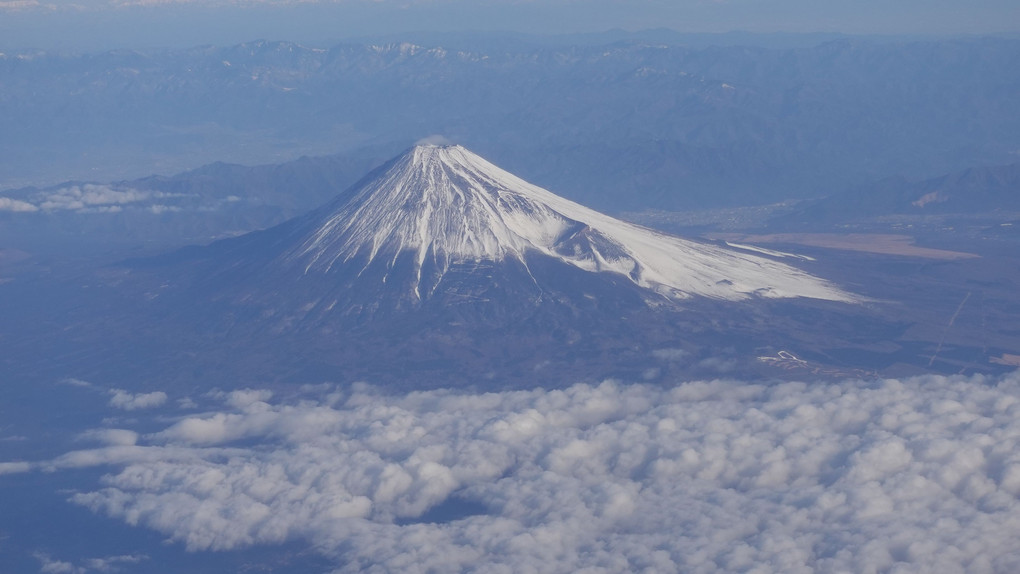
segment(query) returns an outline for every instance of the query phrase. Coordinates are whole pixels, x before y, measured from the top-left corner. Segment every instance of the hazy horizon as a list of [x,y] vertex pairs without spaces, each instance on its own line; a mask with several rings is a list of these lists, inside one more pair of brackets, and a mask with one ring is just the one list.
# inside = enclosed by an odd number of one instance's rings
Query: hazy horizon
[[0,0],[0,49],[104,50],[118,48],[176,48],[207,44],[224,45],[261,38],[321,44],[369,36],[431,32],[483,32],[543,35],[599,33],[615,29],[633,31],[663,28],[689,34],[720,34],[739,32],[759,34],[833,34],[911,36],[1014,35],[1020,32],[1020,4],[996,0],[977,3],[912,1],[892,3],[872,1],[835,6],[796,0],[769,3],[688,1],[667,3],[656,0],[623,3],[610,0],[575,2],[563,0],[543,2],[492,1],[473,3],[457,0],[438,2],[347,1],[339,2],[239,2],[211,0],[197,2],[140,0],[136,2],[92,1],[81,3],[28,0]]

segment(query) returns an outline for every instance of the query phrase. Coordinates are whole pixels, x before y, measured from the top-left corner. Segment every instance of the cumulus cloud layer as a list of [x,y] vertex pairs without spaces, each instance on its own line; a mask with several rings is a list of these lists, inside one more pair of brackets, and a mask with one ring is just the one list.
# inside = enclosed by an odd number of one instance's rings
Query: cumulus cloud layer
[[336,558],[338,571],[478,570],[488,572],[640,571],[871,572],[1016,572],[1020,564],[1020,374],[994,379],[935,376],[865,383],[749,385],[736,382],[694,382],[667,389],[644,385],[578,385],[568,389],[481,394],[435,391],[396,397],[377,394],[367,387],[295,404],[269,404],[270,394],[244,390],[224,397],[227,409],[184,419],[138,441],[110,440],[112,446],[65,455],[50,467],[116,464],[100,490],[75,494],[72,501],[110,516],[157,530],[195,550],[226,549],[302,538]]

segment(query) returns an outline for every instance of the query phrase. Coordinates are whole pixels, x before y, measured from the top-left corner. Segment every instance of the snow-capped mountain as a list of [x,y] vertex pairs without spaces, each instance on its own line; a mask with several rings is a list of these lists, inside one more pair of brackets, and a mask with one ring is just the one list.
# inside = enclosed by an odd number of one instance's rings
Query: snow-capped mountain
[[653,294],[673,300],[699,296],[722,300],[799,297],[852,302],[854,296],[825,281],[783,263],[771,259],[663,234],[601,214],[522,180],[458,145],[416,145],[326,206],[300,220],[291,232],[290,241],[273,266],[290,267],[305,275],[354,274],[404,286],[415,300],[427,299],[443,286],[450,269],[505,262],[521,265],[534,278],[530,266],[535,259],[543,257],[595,274],[614,274]]
[[[86,290],[91,297],[110,297],[88,307],[103,313],[76,315],[70,336],[77,343],[57,364],[73,365],[76,376],[117,377],[201,386],[221,385],[223,381],[368,381],[414,387],[474,385],[533,386],[539,378],[554,385],[609,377],[714,376],[720,372],[756,373],[764,368],[756,358],[783,350],[823,349],[852,345],[842,335],[869,310],[856,296],[784,262],[781,252],[760,253],[678,238],[609,217],[525,182],[459,146],[420,145],[384,164],[321,208],[268,229],[106,269],[95,281],[106,287]],[[131,365],[131,369],[109,373],[110,364]]]

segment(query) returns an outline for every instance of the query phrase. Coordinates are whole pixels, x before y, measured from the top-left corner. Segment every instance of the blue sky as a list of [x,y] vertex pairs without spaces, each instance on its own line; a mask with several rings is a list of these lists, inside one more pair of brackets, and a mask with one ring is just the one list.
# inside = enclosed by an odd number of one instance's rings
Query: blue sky
[[177,46],[231,43],[261,38],[323,43],[345,38],[412,31],[499,30],[542,34],[667,27],[684,32],[835,32],[857,34],[999,34],[1020,32],[1020,3],[1013,0],[860,0],[852,2],[827,0],[337,0],[327,1],[307,0],[0,0],[0,48],[92,48]]

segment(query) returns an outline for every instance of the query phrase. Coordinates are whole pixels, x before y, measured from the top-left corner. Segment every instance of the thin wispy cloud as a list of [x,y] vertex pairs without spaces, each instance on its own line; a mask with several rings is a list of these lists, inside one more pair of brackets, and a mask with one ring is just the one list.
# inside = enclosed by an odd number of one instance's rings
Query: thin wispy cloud
[[94,388],[95,386],[91,382],[76,378],[67,378],[58,382],[61,384],[77,387],[84,388]]
[[113,573],[120,572],[130,565],[136,565],[149,559],[147,555],[120,555],[101,558],[90,558],[74,562],[56,559],[46,553],[36,553],[35,557],[40,563],[40,572],[47,574],[77,574],[100,573]]
[[131,189],[114,189],[105,185],[85,184],[65,187],[42,194],[39,200],[38,207],[44,210],[71,210],[80,211],[102,209],[142,201],[150,198],[152,194],[148,192]]
[[99,442],[108,445],[124,445],[131,446],[137,443],[139,436],[137,432],[125,429],[104,428],[106,429],[92,429],[83,433],[78,437],[82,440]]
[[37,0],[5,0],[0,2],[0,11],[17,11],[40,8],[48,5],[41,3]]
[[28,202],[11,198],[4,197],[0,197],[0,211],[19,212],[33,212],[38,211],[38,207]]
[[33,464],[26,462],[20,461],[18,462],[0,462],[0,476],[7,474],[16,474],[28,472],[33,469]]
[[129,207],[136,207],[157,215],[162,213],[183,211],[180,206],[164,204],[161,200],[185,197],[180,194],[115,187],[103,184],[70,185],[35,192],[24,199],[17,199],[9,197],[0,197],[0,211],[27,213],[34,212],[115,213],[120,212]]

